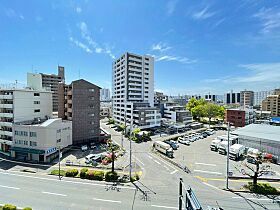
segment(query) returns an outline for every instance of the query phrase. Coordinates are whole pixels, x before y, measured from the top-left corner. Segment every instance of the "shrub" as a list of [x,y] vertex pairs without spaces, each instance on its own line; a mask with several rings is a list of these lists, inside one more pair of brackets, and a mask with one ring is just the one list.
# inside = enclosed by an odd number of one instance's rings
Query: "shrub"
[[67,176],[65,177],[74,177],[78,175],[79,171],[76,169],[69,169],[71,170],[67,170],[65,175]]
[[105,177],[105,181],[116,181],[118,178],[117,172],[116,172],[108,171],[110,172],[106,172]]
[[16,206],[9,204],[5,204],[2,208],[2,210],[16,210]]
[[23,208],[23,210],[32,210],[32,208],[30,207],[27,207]]
[[88,168],[82,168],[80,172],[80,178],[84,179],[85,177],[86,179],[86,173],[88,172]]
[[[59,170],[53,170],[51,173],[51,175],[57,175],[58,177],[59,173]],[[65,171],[64,170],[60,170],[60,174],[61,176],[65,176]]]
[[102,171],[96,171],[90,170],[92,171],[88,171],[86,174],[86,178],[92,180],[97,180],[102,181],[104,177],[104,172]]
[[136,172],[136,175],[131,177],[130,181],[132,182],[137,181],[141,178],[139,176]]
[[252,192],[260,194],[271,195],[280,194],[280,192],[274,187],[267,183],[257,183],[257,185],[253,185],[253,183],[251,182],[249,182],[248,185],[244,185],[244,189],[245,188]]

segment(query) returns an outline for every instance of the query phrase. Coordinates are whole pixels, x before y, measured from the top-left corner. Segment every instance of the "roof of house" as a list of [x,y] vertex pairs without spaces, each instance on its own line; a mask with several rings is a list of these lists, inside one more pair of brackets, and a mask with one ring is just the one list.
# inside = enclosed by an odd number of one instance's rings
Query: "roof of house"
[[265,124],[251,124],[241,128],[240,128],[232,132],[234,134],[251,137],[258,139],[264,139],[276,141],[280,142],[280,127],[278,126],[269,125]]

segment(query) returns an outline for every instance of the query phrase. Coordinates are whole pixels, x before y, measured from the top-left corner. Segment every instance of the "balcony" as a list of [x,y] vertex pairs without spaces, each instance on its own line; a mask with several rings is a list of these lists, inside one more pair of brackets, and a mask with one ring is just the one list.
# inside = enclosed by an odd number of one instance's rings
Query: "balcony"
[[142,77],[142,75],[141,74],[133,73],[129,73],[129,77],[130,76]]
[[12,146],[13,142],[12,140],[11,140],[0,138],[0,143],[5,144]]
[[12,136],[11,137],[13,136],[13,133],[9,131],[6,131],[0,130],[0,135]]
[[13,113],[0,113],[0,117],[13,118]]
[[13,109],[13,104],[0,104],[0,108],[4,108]]
[[67,112],[72,112],[72,108],[67,108]]
[[0,95],[0,99],[11,99],[12,100],[13,99],[13,95]]
[[1,122],[0,120],[0,126],[3,126],[12,127],[13,123],[11,122]]
[[129,79],[127,80],[131,81],[142,82],[142,79],[134,78],[129,77]]

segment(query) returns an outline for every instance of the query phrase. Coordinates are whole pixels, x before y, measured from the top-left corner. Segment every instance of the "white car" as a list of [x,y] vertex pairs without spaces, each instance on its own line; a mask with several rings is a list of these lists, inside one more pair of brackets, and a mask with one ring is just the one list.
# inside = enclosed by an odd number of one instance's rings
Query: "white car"
[[188,140],[183,137],[179,137],[178,140],[179,143],[187,145],[190,145],[190,141]]
[[83,151],[87,151],[88,150],[88,146],[87,145],[83,145],[82,147],[81,145],[81,150]]

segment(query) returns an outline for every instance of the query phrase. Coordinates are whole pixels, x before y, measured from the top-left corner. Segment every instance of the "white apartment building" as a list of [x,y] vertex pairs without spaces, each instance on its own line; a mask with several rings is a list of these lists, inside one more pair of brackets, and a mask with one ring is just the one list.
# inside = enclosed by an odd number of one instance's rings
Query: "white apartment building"
[[[127,52],[113,62],[112,85],[113,118],[119,123],[123,123],[130,122],[130,119],[133,118],[134,122],[132,122],[140,128],[149,128],[157,126],[160,126],[161,117],[158,109],[154,108],[154,58],[150,56],[146,55],[142,56]],[[144,117],[142,116],[141,112],[145,112]]]
[[176,123],[182,123],[186,125],[191,124],[193,119],[191,114],[190,111],[186,110],[187,109],[183,106],[177,105],[176,103],[168,102],[161,105],[161,107],[162,117],[167,119],[168,121]]
[[274,91],[272,90],[268,91],[262,91],[254,92],[254,106],[257,106],[262,104],[263,103],[261,102],[267,98],[267,96],[275,94],[274,93]]
[[57,157],[59,147],[61,149],[62,149],[72,144],[72,121],[65,121],[60,118],[55,119],[47,119],[42,121],[34,120],[17,123],[13,123],[13,145],[11,149],[11,156],[17,159],[38,162],[50,162]]
[[110,90],[106,88],[102,88],[100,91],[100,101],[104,102],[109,101],[111,101]]
[[13,124],[19,122],[29,120],[49,118],[52,117],[52,92],[43,90],[21,89],[0,89],[0,152],[9,155],[13,141]]

